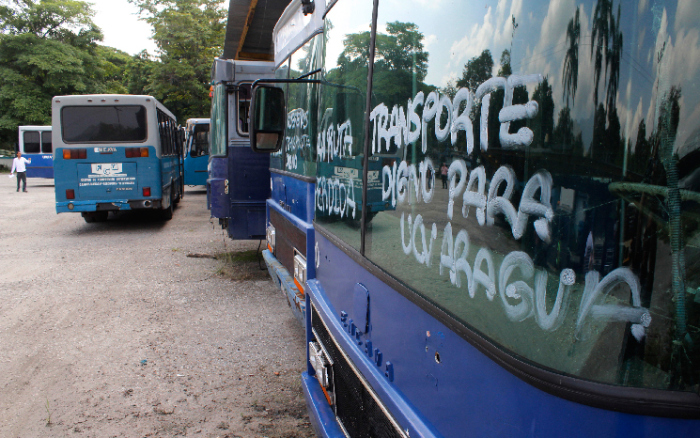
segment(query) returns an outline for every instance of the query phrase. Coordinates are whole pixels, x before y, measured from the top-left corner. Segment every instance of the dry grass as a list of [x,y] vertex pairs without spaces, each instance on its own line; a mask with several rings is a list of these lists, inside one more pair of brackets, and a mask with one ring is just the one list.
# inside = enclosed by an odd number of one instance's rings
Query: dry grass
[[261,253],[256,250],[245,250],[215,254],[214,258],[220,261],[221,264],[217,271],[217,275],[225,277],[235,281],[264,280],[270,278]]

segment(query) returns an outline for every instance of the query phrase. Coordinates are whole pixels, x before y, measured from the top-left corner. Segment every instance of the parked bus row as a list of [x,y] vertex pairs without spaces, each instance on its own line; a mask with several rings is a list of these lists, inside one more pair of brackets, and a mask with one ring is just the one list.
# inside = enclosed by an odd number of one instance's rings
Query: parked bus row
[[[265,261],[271,275],[307,332],[307,368],[300,378],[314,428],[323,437],[479,437],[700,436],[700,268],[694,263],[700,244],[700,124],[700,45],[698,41],[700,4],[673,0],[579,0],[465,1],[444,5],[416,0],[395,5],[391,0],[293,0],[274,27],[275,62],[216,59],[213,64],[206,205],[232,239],[266,239]],[[175,118],[154,99],[143,96],[68,96],[54,98],[53,139],[57,208],[83,212],[87,220],[101,220],[106,210],[159,207],[167,217],[183,190],[183,152],[169,141],[179,135]],[[198,158],[197,124],[193,121],[185,157]]]

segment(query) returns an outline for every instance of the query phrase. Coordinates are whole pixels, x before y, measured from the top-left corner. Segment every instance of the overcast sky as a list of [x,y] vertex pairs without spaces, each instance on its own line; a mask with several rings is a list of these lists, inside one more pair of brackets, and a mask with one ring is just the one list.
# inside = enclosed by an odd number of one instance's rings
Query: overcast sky
[[138,19],[138,8],[126,0],[89,0],[95,12],[94,23],[103,30],[104,37],[103,44],[113,47],[133,55],[145,49],[151,54],[155,54],[156,44],[150,39],[151,33],[151,26]]

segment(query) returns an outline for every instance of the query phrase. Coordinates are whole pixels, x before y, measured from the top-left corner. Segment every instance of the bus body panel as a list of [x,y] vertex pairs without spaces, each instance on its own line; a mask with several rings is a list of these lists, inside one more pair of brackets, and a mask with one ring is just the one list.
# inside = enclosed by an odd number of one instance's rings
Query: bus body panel
[[311,223],[314,217],[314,208],[316,184],[299,179],[285,174],[281,174],[274,171],[270,173],[272,180],[272,190],[271,199],[292,215],[302,222]]
[[210,213],[212,218],[226,218],[230,217],[230,204],[228,196],[229,191],[228,184],[228,161],[226,157],[211,157],[209,161],[208,193],[210,193],[209,197]]
[[313,267],[315,262],[314,243],[314,232],[312,224],[316,185],[312,182],[304,181],[296,177],[272,171],[270,175],[272,187],[271,197],[267,202],[267,224],[274,228],[277,236],[274,251],[266,255],[265,260],[272,277],[275,282],[280,285],[283,295],[287,298],[294,315],[301,324],[305,324],[305,311],[306,305],[303,292],[294,281],[294,263],[295,251],[306,259],[307,272],[313,273]]
[[[308,296],[333,337],[367,380],[402,427],[419,436],[443,436],[476,437],[491,436],[564,438],[602,436],[628,437],[665,435],[664,436],[700,437],[700,420],[681,420],[670,418],[642,416],[604,410],[565,400],[535,388],[506,370],[440,322],[366,270],[324,237],[317,233],[319,264],[315,280],[308,280]],[[359,282],[369,293],[369,335],[351,336],[348,327],[363,317],[364,307],[358,306],[354,289]],[[387,362],[393,367],[393,382],[386,375]],[[382,354],[381,365],[376,364],[376,351]],[[371,342],[372,356],[367,353],[367,341]],[[348,314],[345,324],[341,321],[341,312]],[[435,362],[437,352],[441,362]]]
[[[137,159],[125,157],[123,148],[115,148],[116,151],[107,155],[88,148],[86,162],[82,160],[67,160],[62,157],[63,148],[57,149],[56,166],[57,177],[55,184],[57,207],[57,212],[81,211],[82,212],[97,211],[102,204],[114,204],[114,209],[131,210],[130,201],[143,201],[147,200],[160,202],[163,196],[163,188],[161,184],[162,175],[168,175],[169,179],[173,178],[173,163],[161,164],[154,154],[154,148],[149,147],[151,156]],[[69,200],[66,196],[66,190],[74,190],[75,199]],[[143,188],[150,188],[150,196],[143,196]],[[74,205],[74,209],[69,209],[68,204]]]
[[208,156],[192,157],[186,155],[184,162],[185,184],[188,185],[206,185],[208,174],[207,168],[208,164]]
[[229,173],[230,218],[228,229],[229,236],[233,239],[262,239],[265,235],[265,206],[266,200],[270,195],[270,186],[269,155],[256,153],[248,147],[237,147],[229,147],[228,162],[228,169],[236,169]]
[[23,156],[32,159],[31,163],[27,165],[27,170],[26,174],[27,178],[47,178],[49,179],[54,178],[53,156],[49,154],[23,154]]

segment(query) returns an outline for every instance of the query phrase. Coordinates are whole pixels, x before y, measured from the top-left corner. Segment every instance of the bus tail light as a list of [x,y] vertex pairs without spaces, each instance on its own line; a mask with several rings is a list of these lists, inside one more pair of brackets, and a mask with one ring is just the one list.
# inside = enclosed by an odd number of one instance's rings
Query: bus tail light
[[87,157],[87,150],[83,148],[79,148],[77,149],[63,149],[63,159],[86,159]]
[[143,195],[143,196],[147,197],[151,196],[151,191],[150,187],[144,187],[142,191]]
[[72,200],[75,199],[74,189],[67,189],[66,192],[66,199]]
[[306,280],[306,258],[294,248],[294,282],[297,287],[303,296],[304,293],[304,287]]
[[275,246],[275,229],[273,225],[269,223],[266,229],[266,234],[267,246],[269,251],[274,254]]
[[149,151],[147,147],[136,147],[134,148],[126,148],[125,150],[125,154],[126,158],[130,158],[149,157]]

